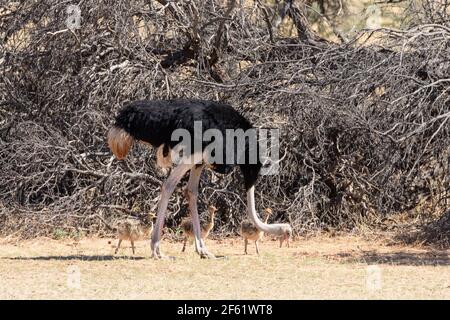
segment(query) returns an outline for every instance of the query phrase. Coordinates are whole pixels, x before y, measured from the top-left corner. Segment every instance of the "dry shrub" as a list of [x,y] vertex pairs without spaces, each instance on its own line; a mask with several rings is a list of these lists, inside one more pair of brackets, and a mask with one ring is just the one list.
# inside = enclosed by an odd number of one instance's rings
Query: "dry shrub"
[[[115,215],[114,205],[140,212],[155,209],[164,175],[154,167],[154,152],[143,146],[135,146],[125,163],[114,160],[107,146],[106,135],[115,113],[124,102],[133,100],[182,97],[223,100],[237,107],[258,127],[276,127],[281,129],[281,167],[278,175],[261,177],[257,186],[259,208],[272,207],[275,213],[271,220],[289,220],[297,232],[331,228],[350,229],[360,224],[372,225],[398,213],[412,212],[424,199],[431,199],[434,205],[419,214],[437,218],[449,208],[450,106],[450,29],[448,7],[410,7],[420,19],[420,24],[405,26],[405,30],[364,30],[348,41],[336,43],[322,39],[309,28],[302,4],[298,1],[282,1],[275,5],[259,1],[182,1],[174,2],[143,0],[124,1],[88,0],[81,3],[82,27],[72,31],[66,29],[67,3],[54,0],[4,2],[0,19],[0,157],[0,202],[3,207],[0,222],[17,217],[3,232],[24,228],[29,236],[59,227],[98,230],[98,221],[93,215],[101,209]],[[240,173],[217,177],[208,171],[201,182],[201,209],[212,203],[219,208],[217,225],[220,232],[234,232],[246,212]],[[167,226],[175,227],[186,210],[181,191],[177,191],[169,208],[172,213]],[[289,21],[296,32],[278,32],[282,21]],[[48,218],[28,220],[24,217],[41,215]]]

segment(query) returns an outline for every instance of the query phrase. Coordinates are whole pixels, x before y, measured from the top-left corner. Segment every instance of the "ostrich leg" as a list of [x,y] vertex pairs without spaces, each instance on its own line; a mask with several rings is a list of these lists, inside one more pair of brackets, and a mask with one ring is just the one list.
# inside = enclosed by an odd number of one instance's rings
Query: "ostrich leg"
[[166,211],[170,197],[179,181],[184,176],[187,171],[192,168],[192,164],[181,164],[174,168],[172,172],[168,178],[164,183],[162,187],[161,196],[158,207],[157,215],[157,219],[152,235],[151,239],[151,243],[152,257],[158,259],[163,257],[160,252],[159,248],[160,244],[161,232],[164,224],[165,216]]
[[201,258],[216,258],[213,254],[209,253],[203,240],[201,236],[201,230],[199,217],[198,212],[197,203],[198,193],[198,189],[201,173],[203,169],[204,165],[198,165],[191,170],[187,187],[186,191],[187,199],[188,197],[189,209],[191,214],[193,229],[195,237],[195,247],[197,252]]

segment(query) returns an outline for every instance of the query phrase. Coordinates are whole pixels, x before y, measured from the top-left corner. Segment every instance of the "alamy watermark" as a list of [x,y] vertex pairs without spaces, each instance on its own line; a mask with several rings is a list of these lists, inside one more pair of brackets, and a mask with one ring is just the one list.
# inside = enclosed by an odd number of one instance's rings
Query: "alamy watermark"
[[73,30],[80,29],[81,27],[81,8],[77,5],[68,5],[66,9],[67,18],[66,19],[66,24],[67,28],[73,31]]
[[78,266],[73,265],[68,267],[67,268],[66,272],[67,272],[66,284],[68,288],[73,289],[80,289],[81,287],[81,274],[80,270]]
[[366,272],[366,286],[367,290],[371,292],[380,291],[382,288],[382,271],[380,267],[375,265],[371,265],[367,267]]
[[367,18],[366,19],[366,28],[371,29],[379,29],[382,25],[382,14],[381,10],[379,6],[375,4],[368,6],[365,13]]
[[279,155],[280,143],[279,145],[280,129],[267,129],[263,128],[259,129],[252,128],[244,131],[243,129],[229,129],[221,130],[212,128],[203,131],[202,121],[194,121],[193,136],[189,130],[185,129],[177,129],[172,132],[171,140],[178,143],[175,148],[171,151],[172,163],[177,164],[184,163],[193,164],[205,161],[210,164],[222,165],[249,164],[262,164],[261,174],[266,175],[273,175],[278,173],[280,160]]

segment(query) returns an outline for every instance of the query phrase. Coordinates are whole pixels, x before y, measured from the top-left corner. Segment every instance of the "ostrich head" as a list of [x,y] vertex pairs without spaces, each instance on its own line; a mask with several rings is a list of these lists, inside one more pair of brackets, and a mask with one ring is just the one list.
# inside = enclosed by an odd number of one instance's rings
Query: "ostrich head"
[[157,217],[156,216],[153,212],[151,212],[147,214],[142,216],[141,221],[144,223],[142,224],[149,225],[153,225],[153,219]]
[[211,218],[214,219],[215,213],[216,213],[218,209],[214,206],[210,205],[209,207],[208,205],[208,211],[210,215]]
[[287,223],[283,223],[279,224],[276,224],[277,228],[273,230],[276,232],[272,233],[277,236],[286,240],[290,238],[292,234],[292,227]]
[[288,248],[290,245],[290,239],[292,235],[292,228],[289,224],[285,223],[286,224],[279,224],[279,229],[280,235],[279,233],[280,247],[281,247],[284,241],[286,241]]

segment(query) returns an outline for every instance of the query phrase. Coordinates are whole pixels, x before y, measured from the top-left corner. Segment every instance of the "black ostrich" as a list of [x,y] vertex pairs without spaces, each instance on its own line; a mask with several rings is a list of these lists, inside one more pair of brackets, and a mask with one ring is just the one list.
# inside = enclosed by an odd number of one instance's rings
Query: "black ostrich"
[[[212,101],[194,100],[154,100],[152,101],[137,101],[124,106],[117,116],[114,126],[108,132],[108,144],[117,159],[121,160],[125,158],[134,141],[146,142],[157,149],[157,164],[163,167],[167,167],[171,165],[172,160],[170,151],[176,149],[180,141],[173,141],[172,135],[176,129],[183,129],[190,133],[192,146],[197,138],[195,134],[194,122],[200,121],[203,131],[214,128],[223,135],[223,155],[230,150],[225,150],[227,136],[226,129],[246,131],[253,128],[250,122],[229,105]],[[187,156],[190,161],[184,161],[173,168],[169,176],[162,186],[162,194],[158,205],[157,220],[151,238],[152,257],[161,259],[160,244],[161,232],[164,222],[169,199],[179,181],[190,170],[186,193],[194,229],[196,250],[202,258],[215,258],[208,251],[201,237],[200,225],[197,207],[198,186],[202,170],[206,167],[220,173],[228,173],[236,164],[240,167],[244,180],[245,189],[247,193],[247,206],[249,217],[259,230],[282,237],[289,237],[292,231],[289,224],[265,224],[258,217],[255,207],[254,187],[262,166],[258,156],[257,161],[250,161],[249,153],[255,150],[247,138],[242,147],[231,150],[234,154],[233,159],[245,159],[234,163],[213,161],[203,152],[210,142],[201,141],[200,150],[191,147],[190,154],[183,154],[185,160]]]

